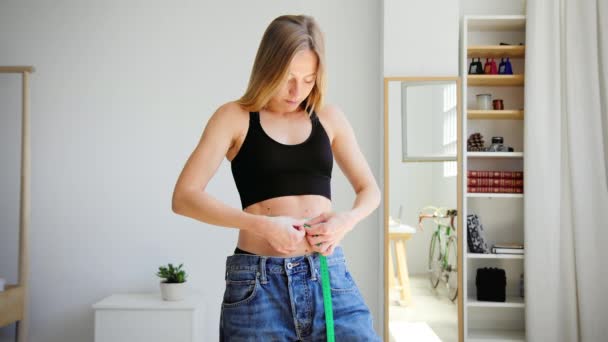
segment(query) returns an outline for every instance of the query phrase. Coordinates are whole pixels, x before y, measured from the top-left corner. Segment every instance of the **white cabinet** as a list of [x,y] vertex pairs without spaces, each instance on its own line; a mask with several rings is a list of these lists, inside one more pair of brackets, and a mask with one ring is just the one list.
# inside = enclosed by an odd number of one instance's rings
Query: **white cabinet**
[[94,304],[93,308],[95,313],[95,342],[153,342],[157,341],[186,342],[203,341],[203,325],[204,301],[202,296],[198,294],[188,295],[184,300],[172,302],[162,300],[160,293],[132,293],[130,294],[114,294]]
[[[464,16],[461,44],[461,74],[463,78],[463,150],[463,184],[468,184],[467,173],[472,170],[487,171],[522,171],[526,157],[523,147],[524,117],[534,113],[524,113],[525,59],[525,39],[526,17],[522,15],[498,15],[494,16]],[[484,227],[484,236],[490,247],[494,243],[524,243],[523,206],[525,193],[487,193],[463,186],[462,234],[463,265],[462,286],[463,305],[464,341],[525,341],[525,299],[519,295],[521,275],[524,271],[525,255],[489,254],[479,254],[469,253],[467,241],[467,214],[477,214]],[[476,274],[477,268],[494,267],[504,269],[506,274],[506,302],[477,301]],[[497,63],[504,57],[510,57],[513,67],[513,75],[468,75],[468,69],[472,58],[495,58]],[[504,144],[513,147],[514,152],[467,152],[467,140],[470,135],[478,132],[483,135],[486,147],[494,136],[504,137]],[[478,108],[476,101],[476,94],[488,94],[504,101],[504,109]],[[510,45],[501,45],[502,41]]]

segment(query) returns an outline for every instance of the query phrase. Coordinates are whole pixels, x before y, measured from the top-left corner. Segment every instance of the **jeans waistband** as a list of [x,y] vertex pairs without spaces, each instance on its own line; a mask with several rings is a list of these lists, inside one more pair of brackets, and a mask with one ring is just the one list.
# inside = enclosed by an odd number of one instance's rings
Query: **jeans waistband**
[[[226,262],[226,272],[259,272],[262,282],[266,281],[266,274],[270,273],[277,274],[284,274],[288,275],[303,272],[311,272],[311,279],[315,279],[320,267],[320,254],[314,253],[305,255],[285,258],[281,257],[240,254],[236,254],[228,256]],[[345,257],[341,246],[337,246],[331,255],[326,257],[328,266],[330,266],[341,263],[345,263]]]

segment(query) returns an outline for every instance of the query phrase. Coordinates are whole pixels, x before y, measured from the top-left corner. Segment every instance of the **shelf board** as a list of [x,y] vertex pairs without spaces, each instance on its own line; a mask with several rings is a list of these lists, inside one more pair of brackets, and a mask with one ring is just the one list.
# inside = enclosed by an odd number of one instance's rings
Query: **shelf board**
[[525,332],[520,330],[501,330],[471,329],[468,334],[468,341],[472,341],[476,342],[478,341],[503,342],[513,342],[518,341],[525,342]]
[[467,157],[474,158],[523,158],[523,152],[467,152]]
[[523,198],[523,194],[511,193],[467,193],[466,196],[470,198],[478,197],[497,198]]
[[524,86],[524,74],[515,74],[513,75],[467,75],[467,84],[470,86]]
[[472,253],[467,253],[467,258],[472,259],[524,259],[524,254],[492,254]]
[[468,30],[469,31],[494,32],[499,31],[525,32],[526,24],[526,15],[470,15],[465,17],[465,21],[467,22]]
[[469,109],[467,111],[468,115],[468,119],[475,120],[490,120],[494,119],[511,120],[523,120],[524,110],[475,110]]
[[24,286],[16,285],[7,285],[4,291],[0,292],[0,327],[10,324],[23,319],[24,306],[25,290]]
[[517,58],[523,58],[525,55],[525,45],[481,45],[479,46],[469,46],[467,50],[467,57],[471,58],[474,57],[486,57],[500,58],[504,57]]
[[504,308],[524,308],[525,304],[524,298],[517,296],[507,296],[505,302],[478,301],[474,295],[469,295],[466,305],[470,307],[481,307]]

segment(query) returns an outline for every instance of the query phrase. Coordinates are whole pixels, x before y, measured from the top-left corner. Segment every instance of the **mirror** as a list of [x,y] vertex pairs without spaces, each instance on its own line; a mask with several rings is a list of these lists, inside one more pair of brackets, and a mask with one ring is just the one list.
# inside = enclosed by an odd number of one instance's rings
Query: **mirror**
[[402,147],[403,161],[448,160],[456,160],[456,133],[455,129],[456,121],[456,97],[457,89],[455,81],[431,80],[411,80],[389,82],[390,93],[395,93],[388,99],[401,100],[390,109],[401,113],[401,131],[406,133],[401,135],[403,148]]
[[385,108],[385,142],[384,147],[385,165],[384,204],[385,318],[384,341],[462,341],[462,302],[458,291],[461,281],[461,247],[457,237],[461,235],[460,221],[462,164],[460,98],[460,81],[458,77],[391,77],[384,80]]

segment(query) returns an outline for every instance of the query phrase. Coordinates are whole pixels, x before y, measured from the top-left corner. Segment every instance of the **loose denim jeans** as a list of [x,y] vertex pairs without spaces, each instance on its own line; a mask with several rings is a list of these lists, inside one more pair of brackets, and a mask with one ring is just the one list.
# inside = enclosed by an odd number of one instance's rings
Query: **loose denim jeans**
[[[319,254],[314,254],[289,258],[271,257],[242,254],[235,254],[228,257],[226,263],[226,287],[223,300],[220,321],[220,341],[326,341],[326,331],[319,258]],[[327,257],[330,279],[336,341],[381,341],[373,329],[371,315],[361,295],[348,270],[342,248],[338,246],[332,255]]]

